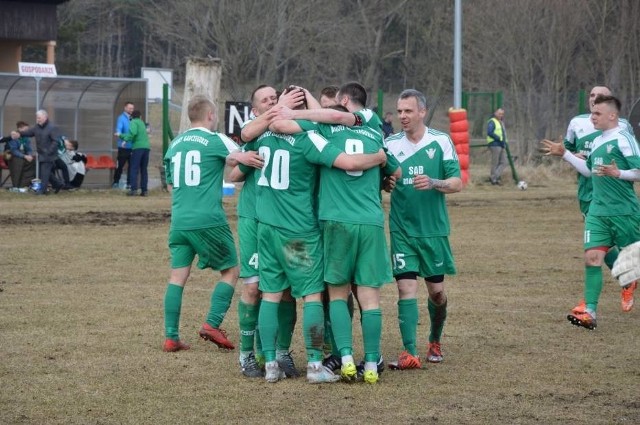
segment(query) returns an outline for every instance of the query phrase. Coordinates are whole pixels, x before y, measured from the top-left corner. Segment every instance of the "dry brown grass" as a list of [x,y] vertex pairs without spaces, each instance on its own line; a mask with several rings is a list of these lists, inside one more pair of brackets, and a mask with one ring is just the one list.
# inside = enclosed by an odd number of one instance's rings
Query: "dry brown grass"
[[[273,423],[548,424],[581,423],[586,424],[639,423],[638,309],[622,314],[619,305],[619,288],[607,274],[596,332],[571,327],[564,316],[582,294],[581,223],[572,185],[566,178],[530,183],[530,189],[524,193],[509,185],[494,188],[480,182],[449,198],[453,230],[452,241],[460,274],[447,279],[450,308],[444,339],[445,362],[416,371],[384,372],[378,385],[344,384],[313,386],[300,379],[270,384],[241,377],[237,363],[237,352],[222,352],[195,337],[205,315],[215,274],[195,270],[186,289],[181,324],[182,337],[193,345],[190,351],[171,354],[161,352],[163,336],[162,301],[168,273],[167,239],[169,195],[154,191],[151,197],[131,199],[114,192],[82,192],[43,197],[0,192],[3,252],[0,258],[0,423],[55,424]],[[384,314],[383,354],[389,361],[402,349],[396,318],[396,292],[392,284],[383,289],[382,306]],[[428,326],[425,291],[421,292],[419,336],[423,355]],[[238,341],[236,296],[224,324],[232,340]],[[294,357],[300,367],[306,362],[299,325],[294,338]],[[235,199],[227,199],[227,209],[232,212]]]

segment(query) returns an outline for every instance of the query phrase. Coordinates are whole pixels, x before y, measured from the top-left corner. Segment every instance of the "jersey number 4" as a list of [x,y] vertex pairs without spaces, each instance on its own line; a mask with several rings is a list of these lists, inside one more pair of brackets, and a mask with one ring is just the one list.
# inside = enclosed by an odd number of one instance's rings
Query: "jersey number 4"
[[[173,164],[172,183],[174,188],[180,187],[181,176],[184,170],[184,181],[186,186],[197,186],[200,184],[201,174],[201,169],[199,164],[201,163],[201,152],[193,149],[192,151],[182,152],[178,152],[173,156],[171,160]],[[184,165],[183,162],[183,153],[184,155]]]

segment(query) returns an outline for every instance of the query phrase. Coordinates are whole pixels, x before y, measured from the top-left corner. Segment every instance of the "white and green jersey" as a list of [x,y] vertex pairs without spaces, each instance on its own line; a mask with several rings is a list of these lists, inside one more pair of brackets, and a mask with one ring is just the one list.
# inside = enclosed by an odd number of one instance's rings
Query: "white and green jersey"
[[592,172],[593,195],[589,211],[589,215],[602,216],[631,215],[640,213],[640,205],[633,186],[633,182],[607,176],[599,176],[594,173],[598,166],[611,164],[614,160],[619,170],[640,169],[640,150],[634,136],[623,125],[613,129],[605,131],[593,141],[590,155],[587,160],[587,166]]
[[453,143],[447,134],[426,127],[423,138],[416,144],[408,140],[404,132],[389,136],[385,141],[386,146],[400,164],[402,171],[402,178],[397,181],[395,189],[391,193],[391,209],[389,218],[390,232],[401,231],[412,237],[431,237],[448,236],[450,232],[450,226],[446,204],[445,194],[437,190],[415,190],[413,186],[413,178],[417,175],[427,175],[432,178],[443,179],[461,176],[458,158]]
[[[602,132],[594,128],[593,124],[590,119],[590,114],[582,114],[575,117],[570,121],[564,140],[564,145],[566,149],[573,153],[581,154],[586,158],[589,156],[593,142]],[[592,181],[590,177],[585,177],[578,173],[578,199],[587,202],[591,201],[592,197]],[[626,119],[620,119],[619,124],[626,127],[631,132],[631,128]]]
[[294,234],[305,234],[319,231],[317,215],[317,199],[318,165],[330,167],[342,152],[317,133],[313,131],[291,135],[267,131],[258,138],[255,147],[264,160],[264,165],[261,171],[257,171],[256,190],[256,213],[258,222],[283,229]]
[[[320,172],[319,211],[318,215],[320,220],[328,220],[347,223],[374,225],[382,227],[384,223],[384,215],[381,204],[380,191],[380,167],[374,167],[368,170],[360,171],[345,171],[337,168],[321,167]],[[318,124],[307,121],[298,121],[299,125],[305,130],[315,129],[335,147],[348,154],[375,154],[382,146],[382,136],[373,129],[368,127],[348,127],[341,125]]]
[[226,159],[229,154],[239,149],[235,142],[225,135],[213,132],[203,128],[192,128],[179,135],[170,144],[164,159],[167,184],[172,185],[172,205],[171,228],[175,230],[191,230],[218,226],[227,224],[227,219],[221,203],[223,176]]

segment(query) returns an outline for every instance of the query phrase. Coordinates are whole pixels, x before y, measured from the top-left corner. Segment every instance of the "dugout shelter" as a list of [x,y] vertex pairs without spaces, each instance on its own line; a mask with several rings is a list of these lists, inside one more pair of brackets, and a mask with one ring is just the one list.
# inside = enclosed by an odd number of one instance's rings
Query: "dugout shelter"
[[[0,128],[2,135],[8,135],[18,121],[23,120],[34,126],[37,105],[48,112],[50,121],[61,128],[63,132],[68,138],[78,140],[80,147],[80,151],[96,159],[108,156],[115,161],[117,152],[116,139],[113,135],[117,118],[122,112],[125,101],[132,101],[144,119],[147,115],[147,79],[132,79],[70,76],[60,76],[53,78],[41,78],[39,82],[34,78],[8,73],[0,73]],[[104,188],[111,186],[112,167],[100,166],[96,168],[89,168],[82,187]],[[38,92],[40,99],[35,99]]]

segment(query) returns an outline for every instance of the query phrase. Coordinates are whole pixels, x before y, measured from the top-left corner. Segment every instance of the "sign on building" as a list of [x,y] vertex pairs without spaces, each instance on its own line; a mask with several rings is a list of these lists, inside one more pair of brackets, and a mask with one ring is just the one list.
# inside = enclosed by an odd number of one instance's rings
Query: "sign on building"
[[242,125],[250,119],[251,103],[249,102],[245,102],[225,101],[225,134],[231,138],[237,143],[242,143],[240,136]]
[[19,75],[29,77],[56,77],[57,73],[56,68],[54,64],[36,63],[23,62],[19,62]]

